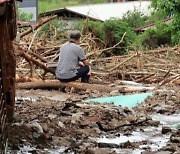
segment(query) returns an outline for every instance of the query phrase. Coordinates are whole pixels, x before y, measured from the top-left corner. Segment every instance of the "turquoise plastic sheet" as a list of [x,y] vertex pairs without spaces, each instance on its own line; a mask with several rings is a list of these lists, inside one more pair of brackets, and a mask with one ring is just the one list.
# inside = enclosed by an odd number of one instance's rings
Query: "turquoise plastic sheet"
[[127,107],[131,108],[132,107],[138,106],[141,103],[149,96],[153,96],[153,93],[139,93],[139,94],[123,95],[118,96],[106,97],[94,98],[86,100],[86,102],[91,102],[106,103],[113,103],[118,106]]
[[177,123],[171,126],[171,127],[175,129],[179,129],[180,131],[180,123]]

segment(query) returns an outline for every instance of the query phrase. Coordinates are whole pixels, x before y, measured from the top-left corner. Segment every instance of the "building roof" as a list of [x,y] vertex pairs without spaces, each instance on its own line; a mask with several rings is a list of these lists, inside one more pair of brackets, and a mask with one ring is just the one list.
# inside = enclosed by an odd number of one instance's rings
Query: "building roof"
[[[151,28],[154,28],[156,26],[155,23],[151,23],[153,24],[150,24],[140,27],[134,29],[135,32],[141,32]],[[167,18],[161,21],[163,23],[167,23],[172,22],[173,18],[172,17],[168,17],[170,18]]]
[[105,21],[111,18],[122,18],[124,14],[128,12],[128,11],[132,11],[136,10],[141,12],[146,15],[150,15],[151,9],[149,9],[150,3],[152,2],[148,1],[133,1],[129,2],[113,3],[95,4],[90,4],[81,6],[77,6],[61,8],[56,10],[51,11],[41,14],[41,16],[45,16],[55,14],[59,15],[58,16],[70,18],[89,18],[93,20]]

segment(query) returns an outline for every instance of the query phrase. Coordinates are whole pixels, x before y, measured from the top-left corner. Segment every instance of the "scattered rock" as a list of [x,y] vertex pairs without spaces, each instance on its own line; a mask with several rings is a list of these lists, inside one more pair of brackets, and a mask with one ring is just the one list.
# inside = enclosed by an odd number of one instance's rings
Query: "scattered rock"
[[48,132],[48,127],[46,123],[42,123],[41,125],[44,132]]
[[71,123],[75,124],[77,122],[75,121],[80,121],[80,117],[81,118],[83,113],[82,112],[78,112],[78,113],[73,114],[71,119]]
[[115,154],[117,153],[109,148],[95,148],[94,150],[94,154]]
[[[44,99],[43,100],[39,99],[37,102],[31,103],[24,101],[18,104],[16,116],[24,122],[10,127],[10,135],[9,140],[16,139],[16,141],[10,141],[11,145],[15,144],[17,145],[24,144],[23,139],[28,143],[40,149],[49,148],[48,146],[54,146],[52,148],[63,146],[69,152],[74,152],[84,154],[88,153],[89,154],[111,154],[115,153],[113,148],[117,148],[124,152],[131,153],[131,149],[139,149],[140,145],[143,145],[141,150],[147,151],[142,154],[163,154],[178,153],[178,148],[180,141],[180,132],[178,132],[178,128],[172,129],[170,127],[164,126],[160,133],[158,128],[156,129],[158,132],[149,132],[156,137],[170,136],[161,134],[171,133],[172,134],[167,144],[162,148],[152,152],[151,146],[154,141],[133,142],[131,140],[121,144],[107,143],[96,143],[96,138],[107,136],[113,138],[121,136],[121,134],[131,137],[132,131],[138,130],[142,133],[146,133],[147,129],[152,126],[157,127],[161,122],[153,120],[150,116],[153,112],[165,113],[167,115],[174,113],[180,114],[178,99],[176,93],[168,94],[168,91],[163,92],[162,97],[158,94],[152,98],[147,98],[146,103],[142,103],[139,107],[131,108],[122,107],[111,104],[88,103],[82,102],[82,100],[93,95],[96,96],[105,96],[114,95],[118,92],[113,90],[111,94],[102,93],[98,92],[86,94],[79,92],[83,96],[77,95],[78,99],[72,99],[72,95],[65,101],[51,101]],[[48,144],[44,145],[46,141]],[[16,126],[16,129],[12,128]],[[18,132],[20,134],[14,134]]]
[[119,145],[111,143],[103,143],[99,142],[98,145],[99,148],[118,148],[119,146]]
[[174,143],[180,143],[180,137],[171,137],[170,141]]
[[124,143],[121,143],[120,146],[122,148],[134,148],[135,146],[135,144],[134,144],[129,141],[128,141]]
[[43,133],[43,129],[39,123],[35,122],[33,122],[32,125],[32,129],[38,133]]
[[80,121],[79,125],[82,127],[83,127],[87,126],[91,124],[91,122],[86,119],[85,119],[81,121]]
[[115,96],[119,94],[119,90],[114,90],[110,92],[111,97],[112,96]]
[[172,131],[170,127],[165,126],[163,127],[162,128],[162,134],[166,134]]
[[172,152],[167,151],[164,151],[160,152],[155,153],[157,154],[172,154]]
[[51,114],[47,116],[49,117],[48,118],[51,120],[52,120],[57,117],[57,115]]
[[55,132],[56,131],[52,128],[49,128],[48,134],[51,136],[53,136]]
[[65,128],[65,125],[60,121],[58,121],[58,126],[62,128]]
[[72,116],[72,113],[68,111],[60,111],[60,115],[65,116]]
[[153,120],[149,120],[148,123],[152,126],[158,126],[160,123],[160,121]]
[[32,137],[36,139],[40,137],[40,134],[36,132],[33,132],[32,135]]

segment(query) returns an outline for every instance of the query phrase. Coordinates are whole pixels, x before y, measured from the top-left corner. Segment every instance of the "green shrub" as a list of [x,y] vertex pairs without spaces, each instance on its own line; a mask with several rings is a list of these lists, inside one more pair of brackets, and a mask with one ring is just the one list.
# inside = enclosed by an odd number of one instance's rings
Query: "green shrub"
[[124,15],[122,19],[123,21],[127,23],[130,27],[135,28],[137,28],[143,26],[147,24],[148,17],[143,14],[139,11],[137,10],[133,10],[135,11],[129,11],[125,14]]
[[152,6],[153,6],[155,10],[159,10],[164,12],[166,14],[166,18],[167,17],[171,16],[173,19],[172,25],[171,28],[171,35],[172,33],[171,39],[172,45],[179,44],[180,42],[180,10],[179,12],[180,8],[180,1],[178,0],[152,0]]
[[88,21],[87,29],[86,30],[87,32],[91,32],[92,34],[98,38],[99,38],[104,41],[104,27],[103,22],[93,21]]
[[139,37],[136,41],[136,45],[140,47],[142,47],[142,46],[146,48],[147,49],[153,49],[158,47],[161,46],[171,45],[171,29],[172,25],[170,24],[158,23],[155,28],[149,29],[147,30],[143,33]]
[[123,40],[118,47],[120,49],[117,49],[113,50],[113,53],[116,54],[120,54],[125,53],[130,47],[131,49],[132,44],[136,38],[136,34],[133,32],[132,28],[129,27],[127,23],[121,20],[117,19],[111,19],[104,22],[105,41],[107,45],[109,47],[114,45],[118,43],[121,39],[124,33],[126,32],[126,34]]
[[180,13],[176,14],[173,18],[172,27],[171,31],[172,29],[172,35],[171,40],[173,45],[178,44],[180,44]]

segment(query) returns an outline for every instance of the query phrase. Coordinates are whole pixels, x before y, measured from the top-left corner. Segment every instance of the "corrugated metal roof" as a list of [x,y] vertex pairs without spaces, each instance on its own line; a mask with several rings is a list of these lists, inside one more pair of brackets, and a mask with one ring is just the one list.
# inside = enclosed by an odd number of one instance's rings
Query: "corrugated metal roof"
[[[150,28],[154,28],[155,27],[155,23],[151,23],[153,24],[150,24],[140,27],[134,29],[135,32],[139,32],[144,31]],[[168,18],[161,21],[163,23],[167,23],[172,22],[173,18],[171,17]]]
[[149,8],[150,4],[150,2],[148,1],[134,1],[132,2],[113,3],[99,4],[98,4],[82,6],[67,7],[67,9],[80,14],[86,15],[90,17],[95,18],[99,20],[103,21],[107,20],[111,18],[122,18],[123,15],[129,11],[132,11],[137,10],[141,12],[146,15],[149,15],[151,11]]
[[150,3],[152,2],[148,1],[132,1],[130,2],[113,3],[95,4],[90,4],[81,6],[77,6],[61,8],[56,10],[51,11],[41,14],[42,16],[45,15],[45,16],[48,15],[56,14],[60,16],[73,17],[77,17],[75,16],[76,14],[78,18],[79,17],[85,18],[86,17],[96,20],[104,21],[107,20],[111,18],[122,18],[123,15],[129,11],[133,11],[136,10],[141,12],[146,15],[150,15],[151,9],[149,9]]

